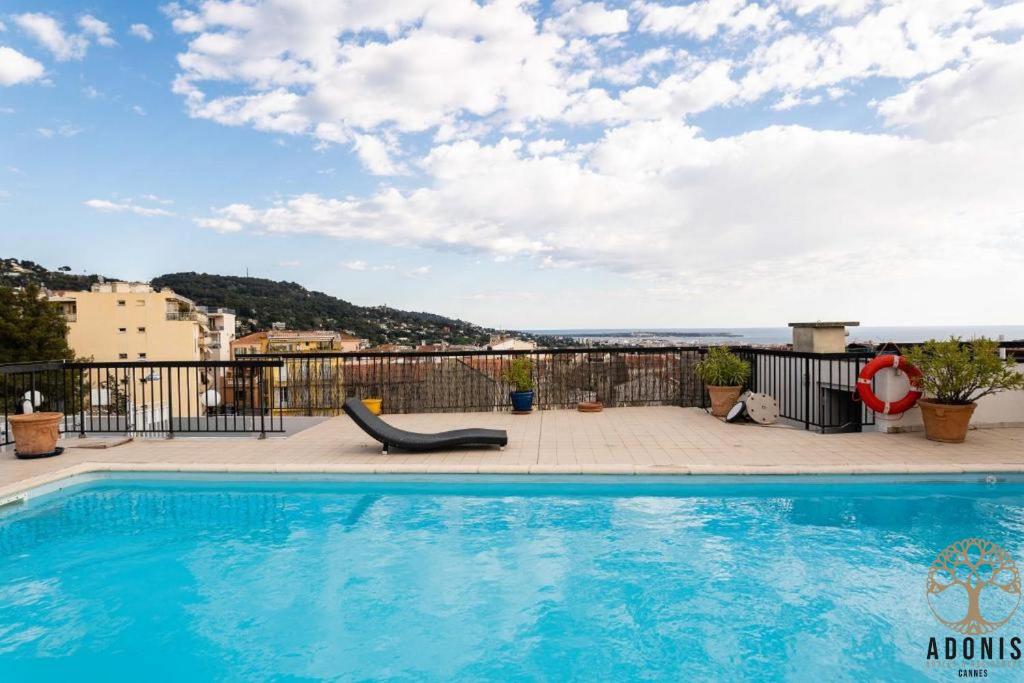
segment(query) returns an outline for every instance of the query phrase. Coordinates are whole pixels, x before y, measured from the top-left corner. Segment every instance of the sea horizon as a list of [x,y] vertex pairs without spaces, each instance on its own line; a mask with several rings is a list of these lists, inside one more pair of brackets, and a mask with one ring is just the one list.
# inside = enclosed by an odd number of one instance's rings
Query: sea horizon
[[[662,327],[523,329],[530,334],[573,337],[579,339],[599,339],[610,342],[624,339],[652,341],[663,339],[670,344],[680,343],[786,344],[792,341],[792,328],[785,326],[763,327],[744,327],[723,326],[719,327]],[[954,336],[967,340],[982,337],[1003,341],[1024,340],[1024,325],[936,325],[932,326],[861,326],[848,328],[848,342],[884,342],[907,343],[926,341],[930,339],[944,339]]]

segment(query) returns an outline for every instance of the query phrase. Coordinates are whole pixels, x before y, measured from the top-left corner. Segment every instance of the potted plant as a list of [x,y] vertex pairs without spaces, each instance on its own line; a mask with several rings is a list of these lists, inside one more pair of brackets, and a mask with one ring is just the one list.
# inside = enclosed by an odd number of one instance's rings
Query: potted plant
[[533,363],[531,359],[525,356],[521,356],[512,360],[510,364],[502,373],[502,378],[512,386],[510,397],[514,412],[531,412],[534,398]]
[[927,396],[918,401],[922,414],[926,437],[931,440],[958,444],[965,440],[971,417],[976,407],[976,401],[985,396],[1002,391],[1024,388],[1024,377],[1016,371],[1013,361],[1001,359],[998,354],[998,343],[992,340],[981,338],[965,344],[956,336],[944,341],[931,340],[905,353],[906,359],[923,373],[917,385]]
[[717,417],[725,417],[738,400],[744,383],[748,380],[751,372],[750,364],[733,353],[725,346],[709,347],[707,356],[696,365],[697,376],[706,384],[712,407],[711,414]]
[[8,418],[14,436],[16,457],[23,459],[30,459],[48,457],[60,454],[64,450],[57,447],[57,443],[60,437],[59,426],[65,415],[60,412],[28,412],[23,414],[12,415]]

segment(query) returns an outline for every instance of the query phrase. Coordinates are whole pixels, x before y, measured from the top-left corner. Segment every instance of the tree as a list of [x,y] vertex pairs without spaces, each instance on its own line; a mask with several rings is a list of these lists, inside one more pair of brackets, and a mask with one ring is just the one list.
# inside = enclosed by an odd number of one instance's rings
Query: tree
[[67,325],[58,307],[48,301],[37,285],[30,284],[22,288],[0,287],[0,363],[12,363],[42,361],[74,360],[74,353],[67,343]]
[[[954,543],[943,550],[932,564],[928,575],[927,592],[932,611],[941,622],[956,631],[968,635],[989,633],[1006,623],[1016,610],[1021,598],[1021,584],[1018,571],[1012,558],[999,545],[977,538],[968,538]],[[959,594],[946,601],[946,608],[941,608],[937,598],[951,589],[959,589]],[[953,605],[964,608],[964,602],[966,606],[962,617],[954,611]],[[983,590],[994,594],[983,602],[981,596]]]

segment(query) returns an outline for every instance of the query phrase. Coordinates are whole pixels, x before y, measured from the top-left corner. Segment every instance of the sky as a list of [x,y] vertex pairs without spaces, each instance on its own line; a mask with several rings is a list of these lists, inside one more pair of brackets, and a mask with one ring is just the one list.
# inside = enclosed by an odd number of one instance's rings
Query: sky
[[189,2],[4,0],[0,4],[0,255],[134,280],[184,270],[285,279],[359,303],[431,311],[507,328],[779,326],[794,320],[855,320],[874,325],[1008,324],[1021,321],[1024,264],[1024,0],[724,0],[615,2],[472,0],[197,0]]

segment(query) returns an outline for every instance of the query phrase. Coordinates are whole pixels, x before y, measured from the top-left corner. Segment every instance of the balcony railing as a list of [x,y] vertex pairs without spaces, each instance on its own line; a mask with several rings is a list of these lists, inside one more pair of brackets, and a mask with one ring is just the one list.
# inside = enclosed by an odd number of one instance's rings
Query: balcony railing
[[8,416],[21,412],[26,398],[32,399],[34,411],[50,410],[64,413],[61,432],[82,435],[93,433],[123,433],[172,437],[177,433],[267,433],[283,431],[282,413],[276,406],[277,390],[274,384],[275,374],[281,363],[273,360],[247,360],[243,361],[208,361],[79,363],[63,362],[0,365],[0,446],[13,442]]
[[[708,351],[699,347],[610,348],[544,349],[531,351],[339,352],[247,355],[242,361],[210,361],[83,363],[57,362],[0,366],[1,443],[10,442],[6,417],[20,410],[26,395],[38,400],[35,409],[65,412],[64,431],[77,433],[112,432],[172,435],[179,432],[281,432],[285,415],[339,415],[347,397],[380,398],[387,413],[493,411],[510,409],[504,372],[517,357],[531,358],[537,409],[573,408],[581,401],[601,400],[606,406],[708,406],[708,395],[694,368]],[[806,429],[823,432],[854,431],[875,423],[875,415],[856,399],[857,375],[873,356],[871,352],[819,354],[735,346],[734,351],[750,362],[752,371],[747,389],[772,395],[778,403],[781,417]],[[1020,347],[1017,342],[1003,344],[1004,348]]]
[[[279,359],[284,363],[276,381],[289,389],[278,407],[287,413],[309,415],[338,415],[346,397],[382,398],[386,413],[491,411],[509,409],[509,385],[502,376],[515,357],[531,358],[537,409],[573,408],[582,401],[601,400],[607,407],[668,405],[708,407],[707,392],[694,368],[707,352],[706,347],[610,348],[546,349],[524,351],[351,352],[254,354],[245,358]],[[874,424],[874,414],[856,400],[856,376],[872,354],[859,353],[821,354],[739,347],[734,350],[751,363],[752,375],[748,389],[775,396],[782,417],[805,428],[825,432],[860,430],[863,425]]]
[[196,321],[198,318],[198,314],[193,311],[180,311],[168,310],[166,312],[165,319],[169,321]]

